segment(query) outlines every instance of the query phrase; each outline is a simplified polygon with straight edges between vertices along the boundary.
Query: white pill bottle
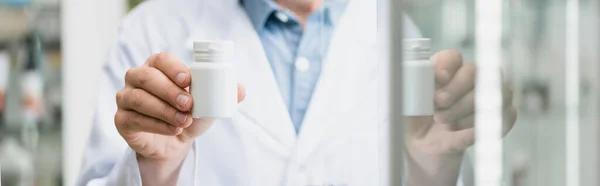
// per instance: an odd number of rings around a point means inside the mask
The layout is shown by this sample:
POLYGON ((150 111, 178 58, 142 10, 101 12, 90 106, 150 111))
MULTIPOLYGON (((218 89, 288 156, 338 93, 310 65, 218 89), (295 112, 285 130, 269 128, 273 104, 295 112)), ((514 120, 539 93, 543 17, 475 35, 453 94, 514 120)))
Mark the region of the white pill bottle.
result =
POLYGON ((237 110, 237 79, 234 67, 232 63, 232 59, 234 48, 233 42, 229 41, 198 41, 193 44, 194 51, 193 55, 194 61, 189 67, 192 79, 190 89, 190 93, 193 98, 192 118, 231 118, 237 110))
POLYGON ((407 39, 403 40, 403 88, 403 111, 405 116, 428 116, 434 114, 434 106, 435 78, 434 72, 435 70, 434 62, 429 59, 431 54, 431 40, 427 38, 418 38, 416 39, 407 39))

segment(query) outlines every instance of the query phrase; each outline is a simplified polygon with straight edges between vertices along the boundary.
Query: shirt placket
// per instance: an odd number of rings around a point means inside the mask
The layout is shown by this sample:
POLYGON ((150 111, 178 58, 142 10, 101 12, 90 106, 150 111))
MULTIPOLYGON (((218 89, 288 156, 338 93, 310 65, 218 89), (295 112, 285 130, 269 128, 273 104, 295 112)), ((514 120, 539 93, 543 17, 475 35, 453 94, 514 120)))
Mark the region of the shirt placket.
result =
POLYGON ((294 104, 293 105, 291 114, 296 130, 299 132, 301 124, 304 118, 305 113, 309 106, 313 91, 321 70, 321 44, 322 37, 321 30, 324 23, 320 18, 321 17, 320 12, 312 15, 308 18, 304 28, 296 55, 294 56, 293 75, 293 95, 292 99, 294 104))

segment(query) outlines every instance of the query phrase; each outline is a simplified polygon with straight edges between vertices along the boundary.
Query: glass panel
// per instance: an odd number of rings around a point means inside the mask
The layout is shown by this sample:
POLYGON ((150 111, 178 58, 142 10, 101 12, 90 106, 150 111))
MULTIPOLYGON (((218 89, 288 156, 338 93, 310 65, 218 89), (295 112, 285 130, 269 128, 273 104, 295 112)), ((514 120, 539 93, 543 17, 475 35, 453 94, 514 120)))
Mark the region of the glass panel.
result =
MULTIPOLYGON (((501 176, 501 182, 494 181, 493 185, 597 185, 598 161, 598 132, 597 117, 595 113, 598 109, 597 95, 598 54, 598 2, 581 0, 565 1, 521 0, 488 1, 466 0, 453 0, 433 1, 408 1, 404 10, 415 23, 424 37, 431 38, 433 53, 448 49, 455 49, 461 53, 463 61, 472 62, 477 66, 475 119, 477 143, 465 150, 460 169, 454 169, 456 173, 460 170, 460 181, 465 185, 485 185, 482 180, 496 180, 494 175, 501 176), (483 130, 492 130, 499 121, 492 118, 502 116, 491 106, 499 104, 492 101, 501 98, 499 87, 492 71, 482 71, 493 69, 496 61, 501 65, 503 87, 508 87, 511 91, 503 90, 504 97, 512 91, 512 104, 519 115, 511 130, 503 137, 501 149, 490 149, 497 141, 485 141, 490 135, 479 136, 483 130), (491 157, 501 160, 499 171, 489 166, 495 162, 491 157), (484 95, 493 96, 482 99, 484 95)), ((511 119, 504 110, 502 120, 504 127, 511 126, 511 119)), ((433 167, 434 171, 444 171, 438 167, 433 167)), ((439 145, 445 143, 437 142, 428 145, 439 145)), ((456 112, 468 107, 459 107, 456 112)), ((444 111, 436 110, 436 115, 444 111)))

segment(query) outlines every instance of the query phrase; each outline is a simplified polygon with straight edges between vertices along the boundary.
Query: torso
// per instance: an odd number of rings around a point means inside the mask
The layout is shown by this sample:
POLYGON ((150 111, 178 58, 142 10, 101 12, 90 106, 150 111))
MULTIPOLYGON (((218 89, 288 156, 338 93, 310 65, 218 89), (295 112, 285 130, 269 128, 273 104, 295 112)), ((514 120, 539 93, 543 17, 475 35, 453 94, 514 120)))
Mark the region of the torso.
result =
POLYGON ((172 13, 174 19, 165 18, 154 24, 160 25, 163 21, 162 30, 174 27, 183 34, 170 37, 165 33, 147 33, 161 35, 162 40, 148 41, 155 52, 167 50, 175 53, 185 61, 191 61, 191 41, 207 39, 214 40, 223 39, 236 41, 238 75, 240 83, 245 84, 248 91, 247 99, 240 106, 240 113, 232 119, 219 121, 206 133, 196 140, 196 180, 205 185, 238 185, 261 186, 294 185, 300 186, 333 184, 338 185, 379 185, 385 159, 382 155, 387 147, 387 127, 388 113, 387 76, 389 68, 386 63, 381 63, 379 46, 377 42, 377 30, 376 1, 364 0, 352 0, 347 7, 347 16, 343 17, 332 40, 332 46, 325 60, 322 72, 302 126, 301 132, 296 136, 291 122, 277 88, 270 70, 254 29, 236 0, 211 1, 178 0, 176 4, 190 4, 183 11, 172 13))

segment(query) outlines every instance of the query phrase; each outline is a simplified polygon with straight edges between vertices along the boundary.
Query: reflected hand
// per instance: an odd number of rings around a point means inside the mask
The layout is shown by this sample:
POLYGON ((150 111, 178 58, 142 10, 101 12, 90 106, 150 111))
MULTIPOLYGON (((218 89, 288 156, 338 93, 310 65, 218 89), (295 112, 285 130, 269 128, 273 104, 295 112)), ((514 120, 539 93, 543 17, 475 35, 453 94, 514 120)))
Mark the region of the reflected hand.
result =
MULTIPOLYGON (((432 59, 435 63, 435 71, 436 91, 434 99, 436 110, 434 116, 427 116, 407 117, 407 121, 405 143, 407 151, 408 169, 408 178, 409 185, 455 185, 457 180, 463 154, 466 149, 474 144, 475 140, 474 128, 475 94, 474 90, 475 86, 476 70, 474 63, 463 62, 460 52, 453 50, 445 50, 434 55, 432 59)), ((503 135, 510 131, 516 120, 517 114, 515 109, 512 105, 512 91, 503 85, 503 135)))
MULTIPOLYGON (((195 138, 205 132, 214 122, 210 119, 192 119, 190 112, 193 106, 192 97, 187 90, 191 82, 191 76, 186 65, 175 56, 167 52, 150 56, 144 65, 128 70, 125 77, 125 88, 117 93, 116 98, 118 109, 115 115, 115 124, 119 133, 132 149, 136 151, 143 185, 175 185, 174 181, 176 180, 180 166, 190 149, 195 138)), ((238 101, 243 100, 245 93, 244 88, 238 85, 238 101)))
POLYGON ((0 92, 0 116, 3 114, 5 105, 4 103, 5 97, 3 92, 0 92))

